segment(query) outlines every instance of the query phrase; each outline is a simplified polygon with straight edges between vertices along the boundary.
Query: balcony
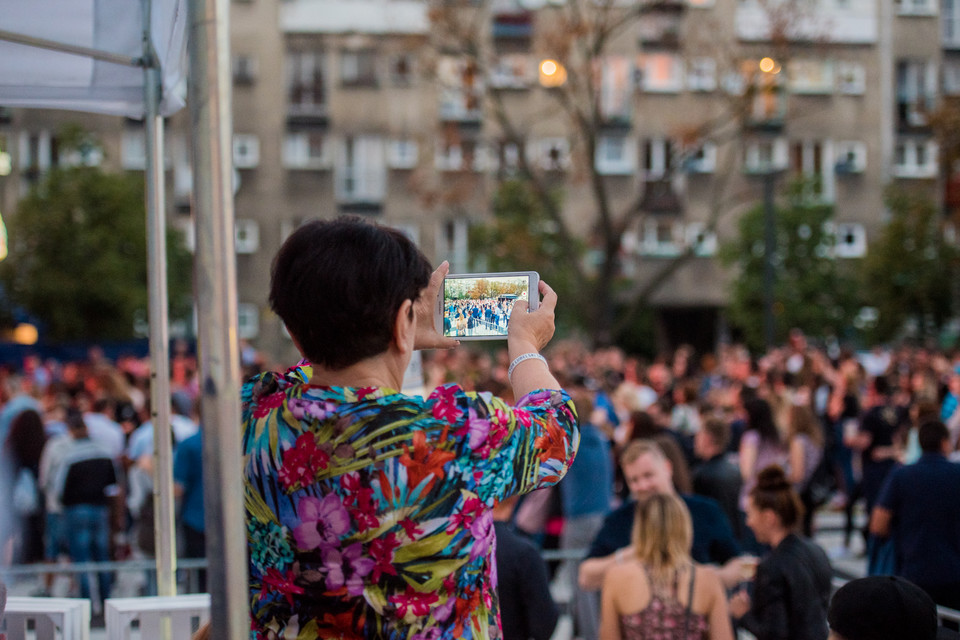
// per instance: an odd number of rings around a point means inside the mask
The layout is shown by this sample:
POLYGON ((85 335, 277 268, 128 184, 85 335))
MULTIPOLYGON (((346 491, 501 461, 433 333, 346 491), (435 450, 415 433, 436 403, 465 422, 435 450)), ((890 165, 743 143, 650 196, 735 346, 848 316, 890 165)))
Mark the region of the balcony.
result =
POLYGON ((657 178, 645 180, 644 193, 640 206, 640 210, 650 214, 661 215, 676 215, 683 212, 683 204, 670 179, 666 178, 657 178))
POLYGON ((532 39, 533 29, 532 14, 528 12, 523 12, 519 13, 503 13, 493 16, 492 35, 495 41, 528 41, 532 39))

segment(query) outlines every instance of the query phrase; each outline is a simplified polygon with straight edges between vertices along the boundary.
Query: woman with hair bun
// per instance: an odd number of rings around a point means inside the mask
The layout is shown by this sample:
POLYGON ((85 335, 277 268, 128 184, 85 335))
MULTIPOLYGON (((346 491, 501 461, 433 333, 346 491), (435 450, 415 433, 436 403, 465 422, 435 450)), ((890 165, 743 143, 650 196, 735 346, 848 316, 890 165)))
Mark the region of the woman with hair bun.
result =
POLYGON ((730 599, 730 610, 741 626, 755 635, 758 640, 827 640, 826 614, 831 590, 831 567, 826 554, 814 543, 799 536, 796 531, 803 519, 804 507, 783 469, 778 466, 768 466, 760 472, 748 498, 746 524, 754 533, 758 542, 768 544, 773 550, 758 564, 753 583, 753 599, 742 589, 730 599))

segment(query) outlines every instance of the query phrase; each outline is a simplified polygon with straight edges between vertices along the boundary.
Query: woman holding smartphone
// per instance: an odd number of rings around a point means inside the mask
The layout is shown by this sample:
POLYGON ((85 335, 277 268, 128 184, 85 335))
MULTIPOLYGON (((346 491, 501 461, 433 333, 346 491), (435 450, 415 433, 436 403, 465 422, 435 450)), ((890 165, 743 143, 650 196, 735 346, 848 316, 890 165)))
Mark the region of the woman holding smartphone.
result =
POLYGON ((307 361, 283 374, 265 373, 252 378, 243 389, 243 441, 252 637, 370 638, 487 638, 496 632, 498 604, 493 561, 494 533, 491 508, 500 500, 559 482, 573 458, 579 438, 574 407, 538 353, 553 336, 556 293, 540 282, 541 308, 528 313, 526 303, 519 304, 509 327, 510 378, 517 406, 486 394, 467 393, 455 384, 441 386, 426 398, 401 394, 404 373, 415 349, 453 348, 458 341, 442 337, 434 325, 437 297, 448 268, 445 262, 432 274, 424 255, 401 233, 354 217, 303 224, 287 239, 274 260, 269 300, 307 361))

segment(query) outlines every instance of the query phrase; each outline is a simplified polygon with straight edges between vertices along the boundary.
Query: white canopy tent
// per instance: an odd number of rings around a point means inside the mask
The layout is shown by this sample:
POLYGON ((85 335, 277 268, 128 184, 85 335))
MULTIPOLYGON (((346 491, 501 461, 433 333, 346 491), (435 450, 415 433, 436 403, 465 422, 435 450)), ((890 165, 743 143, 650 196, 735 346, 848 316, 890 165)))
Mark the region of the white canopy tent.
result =
POLYGON ((214 638, 248 637, 245 563, 235 561, 245 556, 240 479, 237 318, 230 146, 231 137, 227 0, 0 0, 0 106, 75 110, 128 116, 145 120, 147 157, 146 186, 152 411, 157 462, 154 483, 157 535, 158 588, 161 595, 173 595, 176 589, 170 422, 163 145, 163 117, 184 107, 185 45, 190 31, 190 96, 193 136, 196 294, 199 332, 208 553, 214 638))

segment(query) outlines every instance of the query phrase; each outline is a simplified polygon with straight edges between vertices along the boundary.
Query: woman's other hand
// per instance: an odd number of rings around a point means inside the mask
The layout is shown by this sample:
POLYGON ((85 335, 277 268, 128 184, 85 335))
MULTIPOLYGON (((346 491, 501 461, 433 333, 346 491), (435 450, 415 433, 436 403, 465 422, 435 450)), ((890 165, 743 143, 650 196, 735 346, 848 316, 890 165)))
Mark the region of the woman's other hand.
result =
POLYGON ((433 349, 450 349, 460 345, 459 341, 453 338, 444 337, 435 325, 436 313, 438 306, 438 299, 444 279, 449 271, 449 263, 445 260, 433 273, 427 286, 422 290, 419 298, 414 305, 417 323, 416 332, 414 338, 414 350, 433 349))
POLYGON ((738 619, 742 617, 750 610, 751 602, 750 598, 746 590, 742 589, 736 592, 729 600, 729 609, 731 616, 738 619))

